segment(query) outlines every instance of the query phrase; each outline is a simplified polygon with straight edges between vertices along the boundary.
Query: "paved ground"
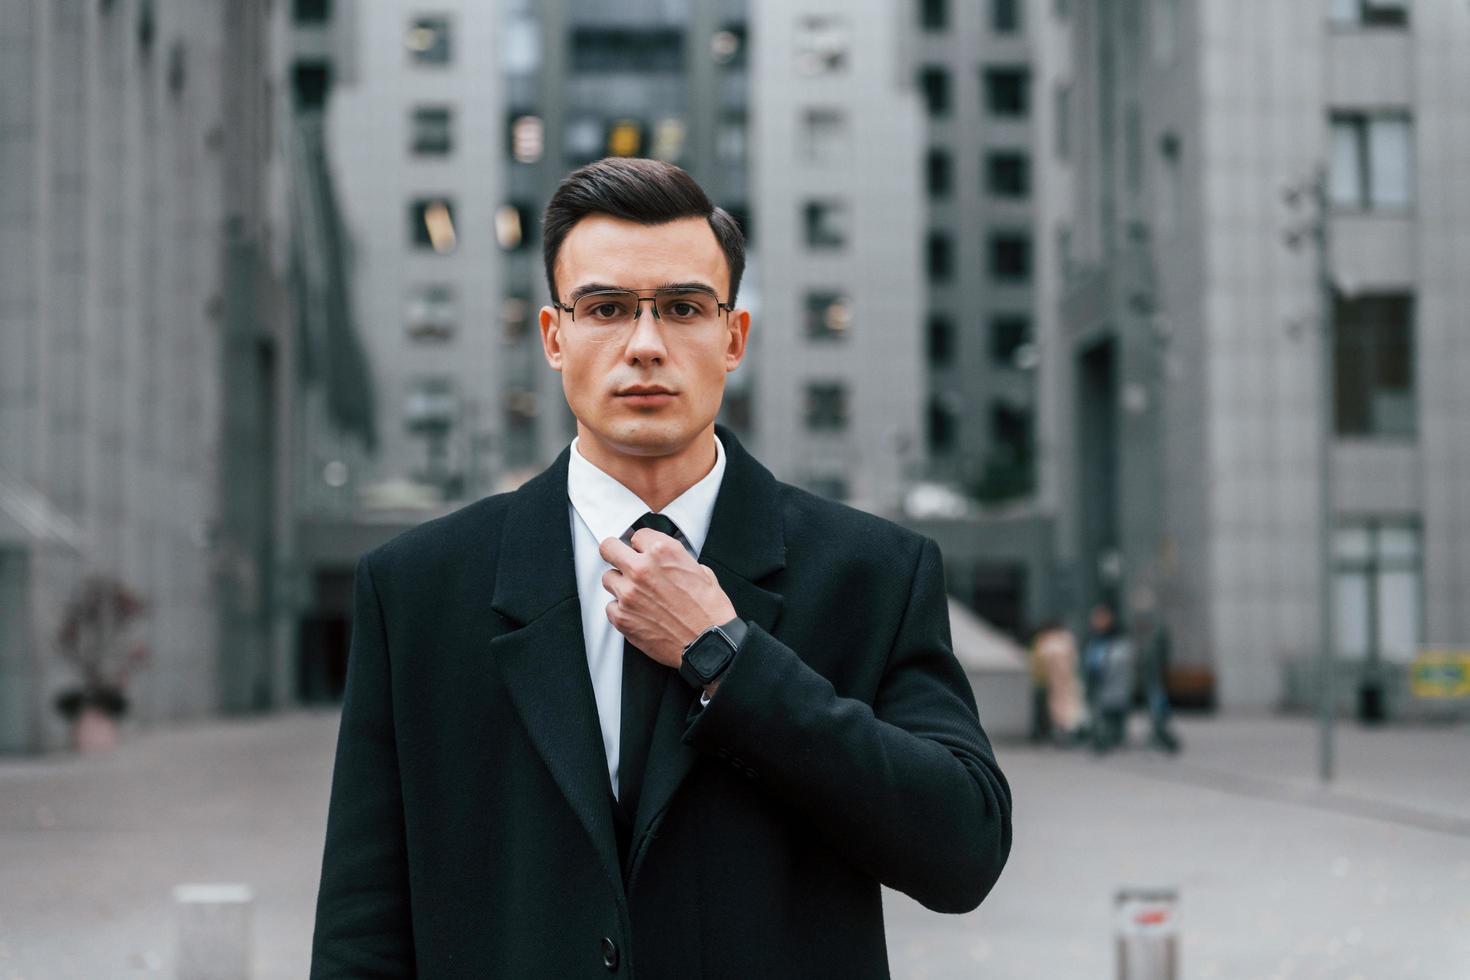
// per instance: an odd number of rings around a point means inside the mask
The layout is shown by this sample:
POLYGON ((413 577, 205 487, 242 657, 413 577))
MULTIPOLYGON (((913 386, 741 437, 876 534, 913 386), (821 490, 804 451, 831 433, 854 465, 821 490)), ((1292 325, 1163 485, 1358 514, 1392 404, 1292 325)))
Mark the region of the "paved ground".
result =
MULTIPOLYGON (((1460 980, 1470 976, 1470 726, 1342 731, 1340 780, 1332 792, 1317 789, 1311 723, 1273 719, 1210 719, 1182 725, 1187 749, 1175 760, 1136 750, 1097 760, 1087 754, 1002 745, 999 754, 1015 790, 1017 835, 1012 861, 992 897, 975 913, 958 917, 931 914, 899 894, 888 895, 890 956, 897 978, 1107 978, 1112 970, 1111 895, 1119 885, 1172 885, 1182 892, 1182 966, 1187 978, 1363 978, 1367 980, 1460 980)), ((257 978, 304 977, 335 724, 331 714, 298 714, 266 721, 209 725, 133 737, 111 757, 0 761, 0 980, 101 980, 173 975, 172 885, 184 882, 246 881, 257 894, 254 925, 257 978)))

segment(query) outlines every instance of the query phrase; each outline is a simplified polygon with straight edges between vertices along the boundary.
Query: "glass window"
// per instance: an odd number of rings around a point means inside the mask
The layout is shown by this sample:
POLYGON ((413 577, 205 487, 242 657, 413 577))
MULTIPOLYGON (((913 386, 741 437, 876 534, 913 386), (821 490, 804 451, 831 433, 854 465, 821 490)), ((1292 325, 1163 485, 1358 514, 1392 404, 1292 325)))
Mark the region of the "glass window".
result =
POLYGON ((748 146, 748 123, 744 111, 730 109, 721 114, 715 134, 715 144, 716 156, 721 163, 732 166, 745 166, 748 146))
POLYGON ((814 431, 839 431, 846 428, 848 420, 848 403, 846 386, 838 382, 814 382, 807 384, 805 394, 805 419, 807 428, 814 431))
POLYGON ((947 28, 949 19, 948 0, 921 0, 919 5, 921 26, 926 30, 939 31, 947 28))
POLYGON ((942 313, 931 313, 928 318, 927 329, 927 357, 931 367, 941 367, 950 364, 954 358, 955 334, 954 323, 951 317, 942 313))
POLYGON ((795 41, 796 63, 797 69, 802 75, 813 76, 836 73, 846 70, 849 46, 848 26, 844 18, 833 15, 803 16, 798 18, 795 41))
POLYGON ((926 171, 927 187, 929 196, 935 198, 947 197, 952 191, 953 178, 952 169, 952 158, 948 150, 938 147, 929 149, 926 162, 926 171))
POLYGON ((1344 26, 1387 27, 1405 27, 1408 23, 1408 0, 1331 0, 1330 19, 1333 24, 1344 26))
POLYGON ((1029 71, 1023 67, 996 67, 985 69, 983 77, 987 111, 993 116, 1007 118, 1023 118, 1029 114, 1029 71))
POLYGON ((805 332, 808 339, 824 341, 841 340, 847 336, 852 322, 851 303, 845 295, 831 291, 813 291, 806 294, 805 309, 805 332))
POLYGON ((451 340, 456 331, 458 319, 456 296, 454 286, 444 283, 431 283, 417 286, 412 289, 406 302, 405 315, 405 330, 410 339, 416 342, 436 343, 451 340))
POLYGON ((411 126, 411 151, 417 155, 432 155, 441 156, 449 154, 452 149, 452 131, 451 126, 452 110, 446 106, 420 106, 412 109, 411 126))
POLYGON ((513 110, 509 113, 508 134, 508 150, 512 159, 518 163, 533 164, 541 160, 545 150, 545 129, 543 120, 540 116, 524 110, 513 110))
POLYGON ((406 427, 412 432, 419 434, 434 434, 446 432, 452 425, 457 408, 457 401, 453 378, 446 376, 428 376, 411 381, 405 402, 404 415, 406 427))
POLYGON ((803 111, 799 144, 803 158, 810 163, 829 164, 842 162, 848 159, 851 153, 851 138, 846 114, 842 110, 834 108, 810 108, 803 111))
POLYGON ((1407 207, 1413 200, 1412 162, 1412 122, 1406 113, 1386 113, 1376 114, 1343 112, 1334 114, 1331 121, 1331 141, 1332 159, 1329 190, 1333 205, 1366 209, 1407 207))
POLYGON ((1400 519, 1371 519, 1343 522, 1334 531, 1335 595, 1338 653, 1351 660, 1371 659, 1399 663, 1411 661, 1422 643, 1421 629, 1423 593, 1420 528, 1413 522, 1400 519))
POLYGON ((1007 282, 1027 282, 1031 276, 1031 238, 1026 232, 995 232, 990 238, 990 270, 994 279, 1007 282))
POLYGON ((991 25, 994 32, 1000 34, 1015 33, 1021 29, 1021 12, 1019 0, 991 0, 991 25))
POLYGON ((332 74, 330 64, 324 61, 298 61, 292 69, 292 87, 294 106, 298 110, 324 109, 330 89, 332 74))
POLYGON ((1161 236, 1171 235, 1177 230, 1181 205, 1183 199, 1181 149, 1180 139, 1174 133, 1166 133, 1160 139, 1160 154, 1163 165, 1163 175, 1156 187, 1156 222, 1161 236))
POLYGON ((618 73, 641 74, 683 72, 685 64, 685 49, 683 31, 673 27, 584 26, 575 28, 571 35, 571 71, 575 74, 618 73))
POLYGON ((815 249, 837 249, 846 245, 849 228, 849 215, 845 202, 833 200, 807 201, 803 209, 806 246, 815 249))
POLYGON ((992 363, 1000 367, 1013 368, 1017 367, 1018 353, 1030 342, 1031 326, 1029 317, 1021 314, 999 314, 992 317, 989 326, 989 348, 992 363))
POLYGON ((433 65, 448 64, 451 60, 451 25, 448 17, 443 15, 417 17, 411 20, 405 38, 405 44, 411 61, 416 64, 433 65))
POLYGON ((573 117, 568 120, 563 134, 565 151, 570 163, 579 166, 592 161, 599 157, 604 143, 604 123, 597 117, 583 115, 573 117))
POLYGON ((605 144, 605 154, 609 156, 626 157, 636 157, 642 155, 646 141, 646 128, 642 120, 627 118, 613 120, 607 125, 605 144))
POLYGON ((497 242, 501 248, 507 251, 516 251, 526 247, 529 243, 534 224, 531 211, 526 205, 512 202, 504 204, 495 210, 494 217, 494 229, 497 242))
POLYGON ((928 404, 926 434, 929 451, 936 453, 945 453, 953 451, 957 447, 959 423, 958 414, 942 394, 931 397, 928 404))
POLYGON ((710 46, 711 57, 718 64, 729 69, 746 67, 747 57, 747 29, 743 23, 729 23, 711 35, 710 46))
POLYGON ((1416 431, 1416 408, 1413 329, 1413 298, 1407 295, 1384 294, 1337 298, 1334 303, 1334 367, 1336 432, 1341 435, 1391 437, 1412 437, 1416 431))
POLYGON ((955 265, 953 243, 948 233, 940 231, 933 231, 928 235, 926 252, 928 277, 933 282, 947 282, 953 279, 955 265))
POLYGON ((1005 198, 1026 198, 1030 192, 1029 155, 1023 151, 991 151, 986 158, 986 189, 993 196, 1005 198))
POLYGON ((447 254, 453 251, 457 245, 457 234, 455 222, 453 201, 447 198, 420 198, 412 201, 409 206, 410 242, 417 247, 431 249, 438 254, 447 254))
POLYGON ((942 66, 930 65, 922 68, 919 77, 920 87, 928 113, 933 117, 941 117, 949 114, 951 103, 950 78, 948 70, 942 66))
POLYGON ((331 0, 293 0, 292 9, 294 22, 298 24, 315 24, 324 23, 330 20, 332 7, 331 0))
POLYGON ((540 67, 542 60, 540 25, 536 17, 528 13, 516 13, 509 16, 501 33, 501 64, 508 75, 523 76, 532 74, 540 67))

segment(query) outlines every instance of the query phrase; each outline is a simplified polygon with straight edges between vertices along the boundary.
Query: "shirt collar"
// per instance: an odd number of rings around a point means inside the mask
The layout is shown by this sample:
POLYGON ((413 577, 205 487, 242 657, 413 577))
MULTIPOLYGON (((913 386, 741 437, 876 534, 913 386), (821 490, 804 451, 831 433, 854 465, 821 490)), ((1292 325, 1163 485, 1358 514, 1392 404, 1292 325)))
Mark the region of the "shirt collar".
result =
MULTIPOLYGON (((589 461, 580 452, 578 437, 571 444, 567 481, 568 497, 574 510, 598 542, 610 537, 619 537, 637 520, 652 509, 624 485, 589 461)), ((710 472, 664 508, 660 513, 672 520, 686 539, 693 553, 698 555, 708 534, 715 503, 726 466, 726 455, 721 442, 716 435, 716 461, 710 472)))

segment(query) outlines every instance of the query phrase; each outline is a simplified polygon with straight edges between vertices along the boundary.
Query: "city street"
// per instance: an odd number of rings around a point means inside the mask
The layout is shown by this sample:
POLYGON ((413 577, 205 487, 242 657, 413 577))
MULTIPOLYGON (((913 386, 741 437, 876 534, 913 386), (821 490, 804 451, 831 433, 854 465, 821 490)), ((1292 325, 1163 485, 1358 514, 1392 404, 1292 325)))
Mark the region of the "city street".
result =
MULTIPOLYGON (((1453 980, 1470 976, 1470 727, 1340 729, 1341 780, 1331 793, 1315 788, 1314 728, 1298 719, 1197 719, 1181 725, 1186 751, 1174 760, 1138 748, 1102 759, 1083 753, 1001 744, 999 754, 1015 791, 1016 838, 1011 863, 991 898, 974 914, 956 917, 931 914, 900 895, 888 895, 890 958, 897 978, 1103 978, 1112 976, 1112 895, 1117 886, 1175 886, 1181 893, 1183 975, 1190 978, 1336 978, 1453 980)), ((242 882, 253 888, 255 977, 304 977, 336 720, 330 712, 215 724, 134 735, 110 757, 17 759, 0 762, 0 980, 173 976, 173 885, 191 882, 242 882)))

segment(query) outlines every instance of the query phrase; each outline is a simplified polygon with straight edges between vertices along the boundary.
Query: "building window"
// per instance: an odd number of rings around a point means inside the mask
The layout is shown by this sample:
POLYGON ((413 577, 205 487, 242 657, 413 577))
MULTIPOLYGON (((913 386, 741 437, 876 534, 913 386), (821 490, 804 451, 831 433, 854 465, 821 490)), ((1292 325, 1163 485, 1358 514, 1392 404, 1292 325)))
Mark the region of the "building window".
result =
POLYGON ((325 61, 302 61, 295 64, 292 70, 292 84, 293 100, 296 110, 319 110, 325 107, 331 83, 331 66, 325 61))
POLYGON ((450 21, 446 15, 416 17, 411 21, 405 37, 405 45, 412 63, 424 65, 442 65, 450 63, 452 55, 450 21))
POLYGON ((533 312, 530 300, 524 296, 511 294, 503 297, 500 305, 501 338, 503 342, 510 344, 516 343, 529 333, 533 312))
POLYGON ((840 431, 846 428, 848 420, 848 399, 845 385, 835 382, 815 382, 807 384, 805 391, 805 421, 808 429, 814 431, 840 431))
POLYGON ((800 151, 806 162, 818 164, 831 164, 844 162, 850 157, 851 151, 850 131, 846 114, 840 108, 808 108, 802 113, 799 140, 800 151))
POLYGON ((920 23, 923 28, 930 31, 941 31, 947 29, 949 19, 948 0, 920 0, 920 23))
POLYGON ((845 246, 848 238, 849 216, 845 202, 830 200, 818 201, 808 201, 803 208, 805 240, 808 247, 814 249, 837 249, 845 246))
POLYGON ((1029 317, 1021 314, 1000 314, 991 318, 989 326, 989 352, 992 363, 998 367, 1011 368, 1018 367, 1023 348, 1030 343, 1031 325, 1029 317))
POLYGON ((412 341, 424 343, 440 343, 452 339, 456 331, 458 319, 456 296, 453 286, 441 282, 415 286, 407 299, 405 310, 405 331, 412 341))
POLYGON ((941 117, 949 114, 951 101, 950 77, 947 69, 941 66, 931 65, 920 69, 919 83, 928 113, 932 117, 941 117))
POLYGON ((710 48, 711 56, 716 63, 727 69, 745 68, 747 61, 747 30, 745 24, 736 22, 727 24, 711 35, 710 48))
POLYGON ((1344 112, 1333 114, 1331 122, 1332 140, 1331 191, 1332 204, 1344 207, 1368 209, 1407 207, 1412 201, 1412 127, 1410 117, 1404 113, 1368 113, 1344 112))
POLYGON ((959 426, 958 413, 950 406, 950 400, 944 394, 936 394, 930 398, 927 408, 926 438, 930 452, 941 454, 951 452, 957 447, 959 426))
POLYGON ((1330 21, 1335 25, 1357 27, 1405 27, 1408 23, 1408 0, 1331 0, 1330 21))
POLYGON ((1021 27, 1021 12, 1019 0, 991 0, 991 22, 992 30, 998 34, 1009 34, 1018 32, 1021 27))
POLYGON ((747 152, 748 122, 744 110, 727 109, 721 115, 715 132, 715 148, 717 159, 723 164, 730 166, 745 166, 747 152))
POLYGON ((804 16, 798 19, 795 41, 796 63, 797 70, 803 75, 814 76, 837 73, 846 70, 849 44, 848 29, 845 19, 834 15, 804 16))
POLYGON ((847 336, 852 322, 851 304, 848 298, 840 293, 828 291, 807 292, 805 303, 805 332, 808 339, 820 341, 841 340, 847 336))
POLYGON ((641 120, 630 118, 615 119, 607 125, 603 153, 608 156, 625 157, 634 157, 641 156, 646 142, 646 127, 641 120))
POLYGON ((928 237, 926 254, 928 275, 931 282, 947 282, 953 279, 955 265, 953 243, 948 233, 940 231, 931 231, 928 237))
POLYGON ((954 360, 955 332, 953 319, 948 315, 940 313, 931 313, 928 318, 927 327, 927 356, 930 366, 935 368, 947 366, 954 360))
POLYGON ((508 114, 507 137, 507 152, 516 163, 533 164, 540 161, 545 152, 545 129, 543 120, 539 115, 523 110, 513 110, 508 114))
POLYGON ((428 248, 440 254, 453 252, 457 244, 457 234, 454 216, 454 203, 446 198, 420 198, 411 202, 409 208, 410 242, 420 248, 428 248))
POLYGON ((1025 118, 1029 112, 1029 71, 1023 67, 997 67, 985 69, 983 78, 987 111, 993 116, 1004 118, 1025 118))
POLYGON ((984 471, 977 493, 981 500, 996 501, 1025 495, 1034 488, 1032 416, 1028 409, 997 399, 990 405, 990 449, 985 458, 984 471))
POLYGON ((674 73, 683 72, 685 65, 685 47, 683 31, 673 27, 597 27, 577 27, 571 33, 571 72, 576 74, 624 73, 631 74, 674 73))
POLYGON ((1054 136, 1056 158, 1066 162, 1070 157, 1071 131, 1071 85, 1064 83, 1057 83, 1054 92, 1055 131, 1054 136))
POLYGON ((993 278, 1002 282, 1022 283, 1030 280, 1032 267, 1031 237, 1024 232, 999 232, 991 235, 989 245, 990 271, 993 278))
POLYGON ((1333 531, 1336 632, 1339 656, 1349 660, 1400 663, 1407 663, 1417 655, 1422 642, 1421 630, 1423 593, 1422 570, 1422 533, 1416 522, 1408 519, 1343 521, 1333 531))
POLYGON ((948 150, 938 147, 929 149, 926 162, 926 172, 928 195, 933 198, 947 197, 952 191, 953 175, 952 157, 948 150))
POLYGON ((430 376, 411 380, 405 401, 404 418, 406 428, 412 433, 431 436, 444 434, 452 427, 458 406, 453 377, 444 376, 430 376))
POLYGON ((1334 364, 1336 432, 1342 436, 1413 437, 1416 431, 1416 406, 1414 361, 1413 298, 1407 295, 1386 294, 1339 298, 1334 301, 1334 364))
POLYGON ((318 24, 325 23, 330 20, 332 7, 331 0, 293 0, 292 9, 293 21, 297 24, 318 24))
POLYGON ((535 226, 531 211, 525 204, 511 202, 499 206, 494 213, 494 230, 497 243, 505 251, 517 251, 528 246, 535 226))
POLYGON ((986 156, 986 189, 992 196, 1004 198, 1024 198, 1030 195, 1030 184, 1029 156, 1023 151, 993 151, 986 156))
POLYGON ((446 106, 421 106, 413 109, 411 119, 411 151, 417 155, 428 155, 441 156, 449 154, 452 149, 452 132, 451 128, 452 110, 446 106))

